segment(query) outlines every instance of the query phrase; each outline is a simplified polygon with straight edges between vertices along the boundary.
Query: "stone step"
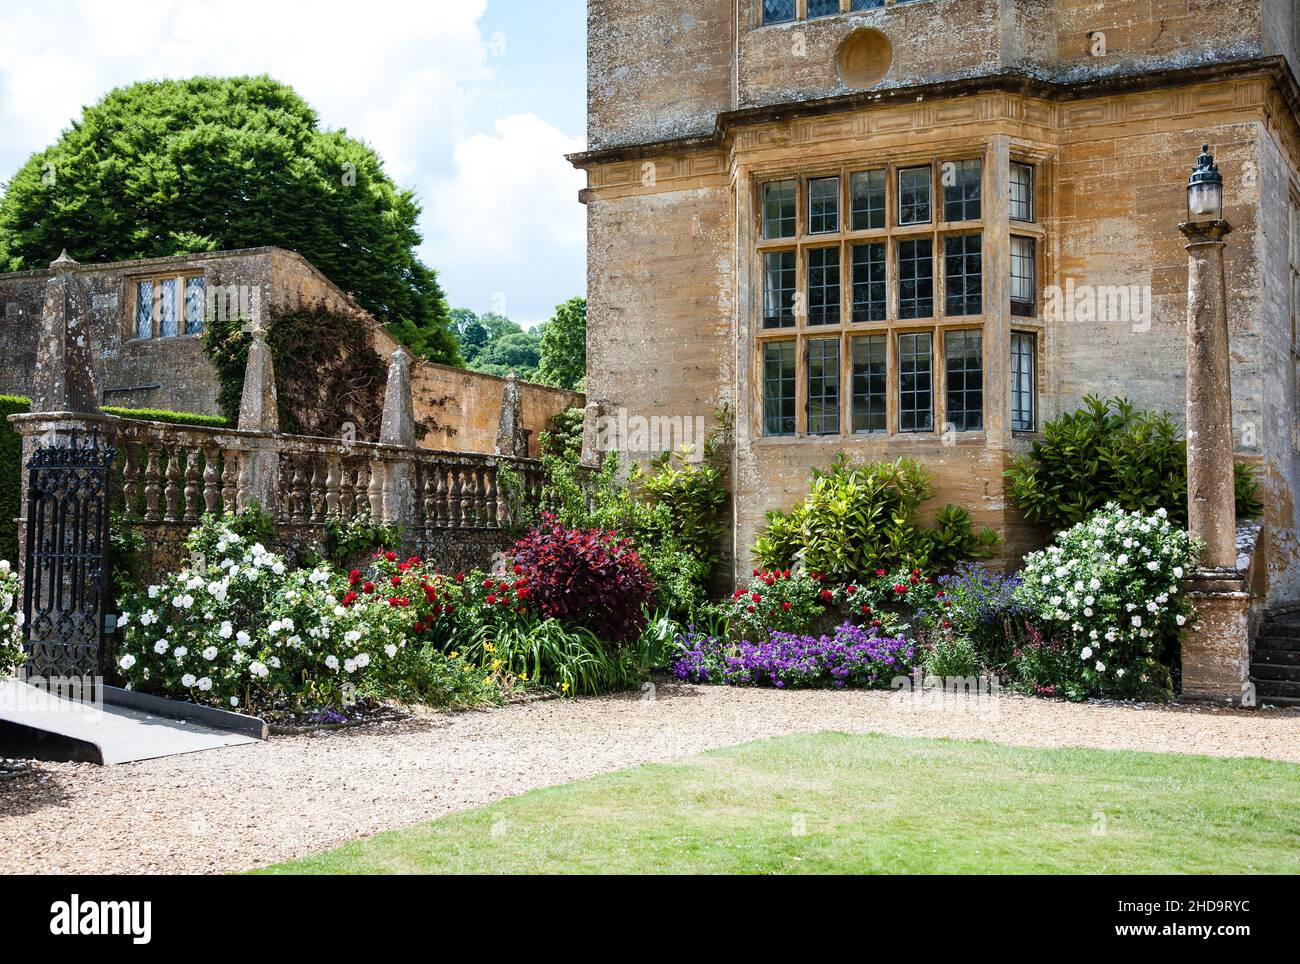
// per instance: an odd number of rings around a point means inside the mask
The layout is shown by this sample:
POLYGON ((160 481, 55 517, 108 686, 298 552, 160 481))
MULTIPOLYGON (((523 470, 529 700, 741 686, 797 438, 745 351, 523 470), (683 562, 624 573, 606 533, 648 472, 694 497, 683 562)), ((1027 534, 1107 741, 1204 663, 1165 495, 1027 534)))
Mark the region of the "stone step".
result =
POLYGON ((1266 617, 1261 625, 1260 634, 1295 640, 1300 640, 1300 619, 1293 617, 1282 619, 1275 619, 1266 617))
POLYGON ((1300 650, 1289 650, 1261 648, 1257 646, 1252 655, 1252 662, 1259 663, 1281 665, 1300 665, 1300 650))
POLYGON ((1300 638, 1293 638, 1274 635, 1269 629, 1265 628, 1256 639, 1256 650, 1261 649, 1267 651, 1279 650, 1290 651, 1300 651, 1300 638))
POLYGON ((1282 665, 1266 663, 1253 662, 1251 666, 1251 676, 1260 682, 1271 681, 1300 682, 1300 665, 1282 665))
POLYGON ((1296 707, 1300 707, 1300 697, 1259 696, 1257 693, 1257 706, 1296 707))
POLYGON ((1256 697, 1258 702, 1267 702, 1269 697, 1290 698, 1300 698, 1300 682, 1257 678, 1252 674, 1251 679, 1256 688, 1256 697))

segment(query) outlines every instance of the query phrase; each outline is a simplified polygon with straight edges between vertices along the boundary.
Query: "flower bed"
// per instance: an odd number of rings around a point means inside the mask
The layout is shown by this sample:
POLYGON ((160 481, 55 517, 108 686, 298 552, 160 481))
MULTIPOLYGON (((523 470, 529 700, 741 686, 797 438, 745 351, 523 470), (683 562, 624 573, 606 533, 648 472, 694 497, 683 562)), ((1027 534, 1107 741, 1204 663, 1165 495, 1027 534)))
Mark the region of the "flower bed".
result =
POLYGON ((745 640, 733 643, 700 633, 679 637, 671 668, 678 679, 699 682, 784 687, 873 687, 889 685, 895 678, 909 676, 913 666, 914 648, 904 637, 879 637, 875 631, 845 622, 831 634, 818 637, 776 631, 765 641, 756 643, 745 640))

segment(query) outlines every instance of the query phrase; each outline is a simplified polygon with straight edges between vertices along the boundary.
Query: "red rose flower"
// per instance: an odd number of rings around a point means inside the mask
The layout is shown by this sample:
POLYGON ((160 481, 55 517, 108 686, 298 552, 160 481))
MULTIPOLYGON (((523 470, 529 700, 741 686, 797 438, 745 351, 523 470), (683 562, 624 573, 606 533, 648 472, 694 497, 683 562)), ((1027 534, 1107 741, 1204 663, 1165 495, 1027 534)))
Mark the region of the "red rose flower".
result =
POLYGON ((783 610, 788 611, 791 609, 791 603, 788 601, 784 601, 780 604, 783 610))
POLYGON ((851 585, 846 588, 846 592, 848 595, 852 595, 856 593, 858 587, 851 585))
POLYGON ((376 591, 376 587, 374 583, 368 581, 363 584, 363 591, 368 594, 372 594, 376 591))
POLYGON ((876 577, 883 577, 886 575, 886 571, 883 569, 877 569, 875 573, 876 577))
POLYGON ((485 600, 488 605, 494 605, 497 601, 497 597, 493 594, 489 594, 485 600))
POLYGON ((747 612, 751 613, 751 614, 755 612, 755 606, 751 605, 747 607, 747 612))
POLYGON ((750 597, 752 602, 757 603, 761 602, 761 595, 755 591, 750 597))
POLYGON ((396 560, 396 553, 391 551, 385 552, 385 557, 387 561, 392 562, 396 560))
POLYGON ((823 589, 820 593, 821 598, 826 601, 830 601, 833 597, 833 593, 828 589, 823 589))

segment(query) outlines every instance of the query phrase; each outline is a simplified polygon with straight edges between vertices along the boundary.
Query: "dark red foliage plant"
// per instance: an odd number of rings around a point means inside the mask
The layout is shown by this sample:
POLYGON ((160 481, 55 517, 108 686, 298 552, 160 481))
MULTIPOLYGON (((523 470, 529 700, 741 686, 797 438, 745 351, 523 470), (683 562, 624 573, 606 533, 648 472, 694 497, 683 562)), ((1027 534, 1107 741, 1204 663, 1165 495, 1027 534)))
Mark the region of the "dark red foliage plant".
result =
POLYGON ((609 531, 568 529, 557 521, 552 513, 543 513, 541 523, 517 542, 512 553, 515 570, 528 584, 531 600, 543 616, 554 618, 564 624, 583 626, 605 640, 621 643, 637 637, 644 628, 644 606, 655 591, 653 583, 631 540, 609 531))

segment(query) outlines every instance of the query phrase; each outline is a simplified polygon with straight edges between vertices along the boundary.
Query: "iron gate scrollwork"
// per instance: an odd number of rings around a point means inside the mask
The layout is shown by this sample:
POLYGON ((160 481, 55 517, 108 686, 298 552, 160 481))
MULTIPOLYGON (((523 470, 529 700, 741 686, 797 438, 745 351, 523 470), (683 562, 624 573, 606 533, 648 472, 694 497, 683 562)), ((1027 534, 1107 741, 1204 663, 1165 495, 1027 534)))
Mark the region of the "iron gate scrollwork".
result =
POLYGON ((108 600, 110 471, 117 450, 101 444, 96 430, 87 437, 73 433, 63 442, 53 441, 38 448, 29 459, 24 574, 24 644, 27 657, 26 676, 94 677, 100 673, 105 637, 105 610, 108 600))

